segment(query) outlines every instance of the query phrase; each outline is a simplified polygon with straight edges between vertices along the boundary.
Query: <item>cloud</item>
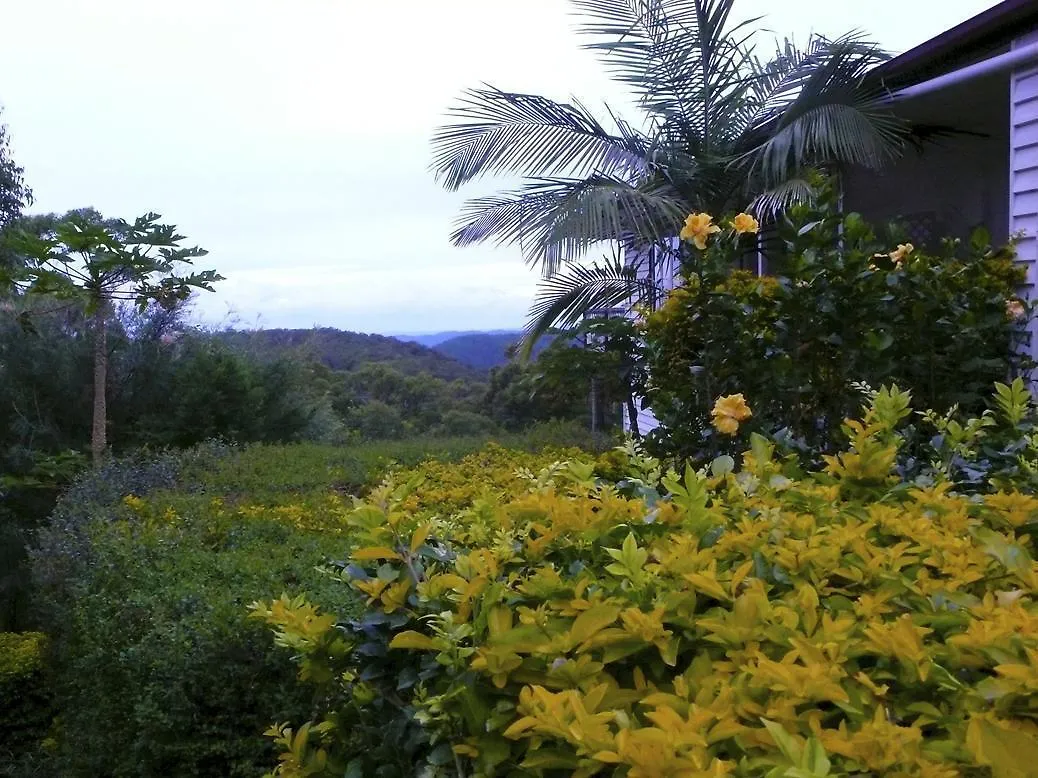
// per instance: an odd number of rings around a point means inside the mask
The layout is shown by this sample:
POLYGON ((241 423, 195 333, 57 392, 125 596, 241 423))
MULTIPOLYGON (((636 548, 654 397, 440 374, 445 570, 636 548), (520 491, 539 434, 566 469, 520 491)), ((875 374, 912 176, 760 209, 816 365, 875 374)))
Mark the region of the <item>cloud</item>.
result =
MULTIPOLYGON (((440 190, 428 172, 430 135, 461 90, 485 83, 565 99, 575 94, 594 107, 606 102, 630 116, 630 100, 588 52, 580 50, 566 0, 438 0, 180 0, 173 2, 130 0, 10 0, 5 6, 0 68, 9 75, 0 92, 16 155, 38 197, 37 210, 58 211, 88 205, 123 218, 157 210, 212 254, 203 261, 229 278, 198 304, 200 314, 215 322, 232 306, 246 322, 261 319, 267 326, 320 324, 372 331, 413 331, 513 326, 522 321, 537 281, 514 248, 454 249, 447 240, 463 195, 440 190)), ((991 4, 982 0, 944 0, 939 4, 882 0, 852 5, 821 0, 782 3, 740 0, 735 13, 744 18, 766 13, 767 25, 782 34, 838 33, 860 26, 894 49, 913 45, 991 4)), ((487 192, 491 184, 481 182, 470 194, 487 192)))

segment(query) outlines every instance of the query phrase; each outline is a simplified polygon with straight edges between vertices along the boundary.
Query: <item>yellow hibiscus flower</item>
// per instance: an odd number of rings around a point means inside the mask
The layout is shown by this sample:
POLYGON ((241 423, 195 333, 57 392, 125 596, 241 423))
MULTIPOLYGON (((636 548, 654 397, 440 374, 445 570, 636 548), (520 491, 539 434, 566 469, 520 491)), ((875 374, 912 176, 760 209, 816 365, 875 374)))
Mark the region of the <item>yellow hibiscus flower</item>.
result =
POLYGON ((743 394, 739 393, 718 398, 712 411, 713 415, 721 415, 730 416, 740 422, 747 420, 752 416, 752 412, 747 403, 743 394))
POLYGON ((904 261, 914 250, 913 244, 909 243, 905 244, 899 244, 897 249, 889 254, 889 256, 896 266, 900 266, 904 261))
POLYGON ((737 433, 740 426, 739 422, 734 418, 727 416, 715 416, 713 419, 713 425, 720 433, 733 436, 737 433))
POLYGON ((685 241, 691 241, 699 250, 706 250, 708 236, 718 232, 722 229, 714 223, 711 215, 704 213, 693 213, 686 218, 686 222, 680 233, 680 238, 685 241))
POLYGON ((751 215, 747 213, 739 213, 732 221, 732 226, 736 233, 740 234, 744 234, 748 233, 755 234, 759 232, 759 222, 751 215))
POLYGON ((720 433, 728 435, 735 435, 739 429, 740 423, 750 418, 753 414, 742 393, 720 397, 718 398, 712 411, 712 424, 720 433))

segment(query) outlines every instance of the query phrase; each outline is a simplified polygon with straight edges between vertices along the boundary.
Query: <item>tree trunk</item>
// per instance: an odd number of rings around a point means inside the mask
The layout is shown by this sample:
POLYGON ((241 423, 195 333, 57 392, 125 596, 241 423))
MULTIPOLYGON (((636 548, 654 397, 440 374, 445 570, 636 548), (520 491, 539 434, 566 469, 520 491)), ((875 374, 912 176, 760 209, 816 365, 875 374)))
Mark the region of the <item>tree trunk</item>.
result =
POLYGON ((598 380, 594 376, 591 380, 590 398, 591 420, 591 430, 592 434, 597 434, 599 427, 599 403, 598 380))
POLYGON ((630 432, 634 438, 641 438, 640 434, 637 409, 634 394, 627 394, 626 401, 630 432))
POLYGON ((107 307, 102 301, 94 314, 94 375, 93 420, 91 443, 92 458, 95 466, 101 463, 107 448, 107 440, 106 429, 107 419, 106 396, 108 362, 107 339, 107 307))

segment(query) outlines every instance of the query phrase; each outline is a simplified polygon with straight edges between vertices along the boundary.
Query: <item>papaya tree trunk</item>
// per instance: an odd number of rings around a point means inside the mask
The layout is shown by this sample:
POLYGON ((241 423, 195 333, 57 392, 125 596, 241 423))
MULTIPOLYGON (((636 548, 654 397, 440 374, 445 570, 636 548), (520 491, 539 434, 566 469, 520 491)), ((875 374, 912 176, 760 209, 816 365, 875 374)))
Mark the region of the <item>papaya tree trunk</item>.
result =
POLYGON ((634 395, 629 393, 626 398, 627 412, 629 423, 629 430, 633 437, 637 438, 641 438, 638 419, 638 411, 636 401, 634 395))
POLYGON ((95 466, 101 463, 107 448, 107 436, 106 432, 107 418, 106 395, 108 362, 106 305, 102 302, 98 305, 93 317, 94 331, 94 374, 93 419, 91 442, 92 455, 95 466))

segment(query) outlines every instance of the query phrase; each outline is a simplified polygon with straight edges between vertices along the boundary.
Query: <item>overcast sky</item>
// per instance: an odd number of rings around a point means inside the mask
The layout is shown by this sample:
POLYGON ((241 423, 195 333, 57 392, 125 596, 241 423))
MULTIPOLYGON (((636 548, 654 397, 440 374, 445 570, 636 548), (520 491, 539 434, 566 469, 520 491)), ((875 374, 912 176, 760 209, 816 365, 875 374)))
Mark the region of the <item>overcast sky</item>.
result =
MULTIPOLYGON (((427 172, 430 135, 459 91, 487 82, 504 89, 623 106, 626 99, 574 36, 566 0, 12 0, 0 0, 0 99, 15 155, 36 195, 35 211, 60 211, 90 205, 109 215, 129 219, 153 209, 210 252, 201 267, 214 267, 228 279, 199 301, 195 313, 210 323, 235 318, 244 326, 325 326, 385 333, 514 327, 522 323, 537 280, 514 249, 453 248, 448 241, 452 222, 465 193, 445 193, 427 172)), ((781 35, 834 34, 862 28, 891 51, 903 51, 995 4, 992 0, 742 0, 735 5, 738 19, 764 15, 763 25, 781 35)))

